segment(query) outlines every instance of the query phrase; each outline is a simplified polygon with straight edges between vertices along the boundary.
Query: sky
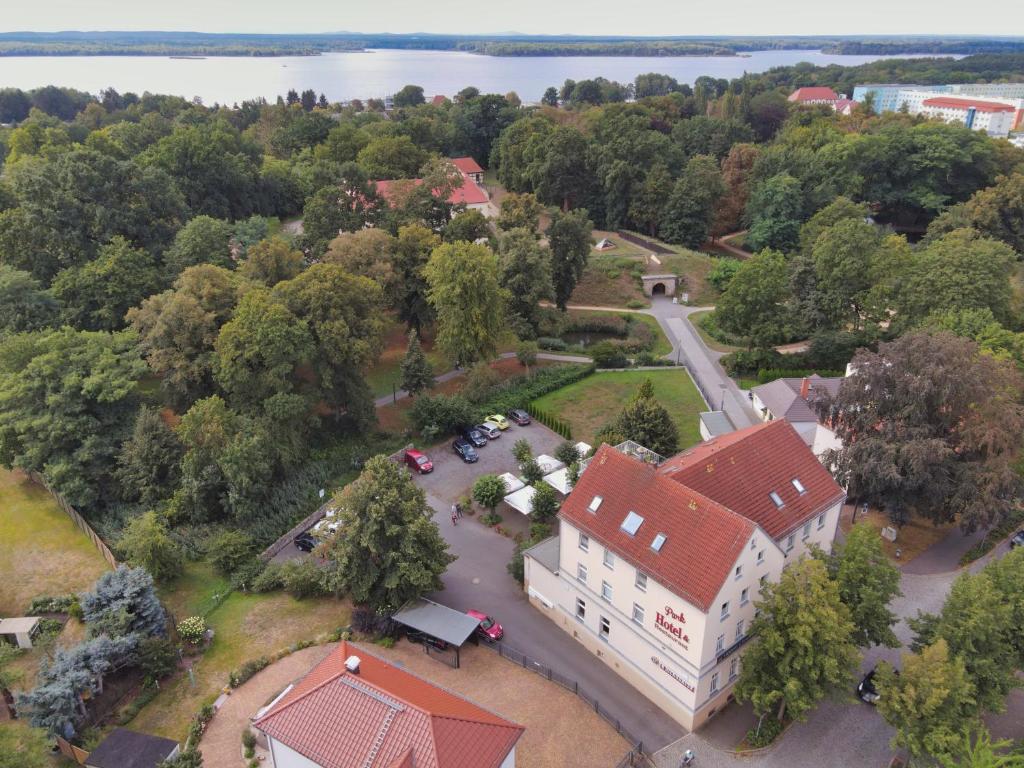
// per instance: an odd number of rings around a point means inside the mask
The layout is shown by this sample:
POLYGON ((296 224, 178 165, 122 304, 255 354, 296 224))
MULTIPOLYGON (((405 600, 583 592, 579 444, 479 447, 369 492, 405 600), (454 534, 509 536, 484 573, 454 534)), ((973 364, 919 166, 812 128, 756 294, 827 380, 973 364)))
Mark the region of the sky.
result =
POLYGON ((1019 0, 971 0, 970 4, 952 0, 670 0, 496 0, 475 3, 464 0, 202 0, 2 0, 0 31, 116 30, 180 30, 218 32, 324 33, 341 31, 410 33, 417 32, 474 34, 485 33, 663 35, 898 34, 1024 35, 1024 3, 1019 0))

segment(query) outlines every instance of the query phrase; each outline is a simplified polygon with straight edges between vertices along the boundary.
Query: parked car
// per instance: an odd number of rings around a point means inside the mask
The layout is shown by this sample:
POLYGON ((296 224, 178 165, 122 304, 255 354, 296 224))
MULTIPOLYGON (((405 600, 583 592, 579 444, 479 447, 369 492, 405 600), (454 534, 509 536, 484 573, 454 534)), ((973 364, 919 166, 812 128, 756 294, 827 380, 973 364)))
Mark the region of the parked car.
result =
MULTIPOLYGON (((874 706, 880 700, 880 695, 875 684, 875 678, 877 670, 877 666, 870 670, 856 687, 856 694, 864 702, 874 706)), ((898 669, 895 674, 899 675, 898 669)))
POLYGON ((488 441, 486 436, 475 426, 468 426, 460 429, 459 434, 474 446, 478 448, 486 445, 488 441))
POLYGON ((325 517, 314 525, 310 532, 313 536, 326 537, 327 535, 335 533, 340 523, 330 517, 325 517))
POLYGON ((1024 529, 1023 529, 1016 532, 1010 540, 1010 547, 1015 548, 1019 546, 1024 546, 1024 529))
POLYGON ((489 642, 495 642, 503 639, 503 628, 497 621, 485 613, 475 610, 467 610, 467 615, 479 620, 479 624, 476 630, 476 634, 483 639, 489 642))
POLYGON ((508 420, 503 416, 499 414, 495 414, 486 417, 486 421, 494 423, 499 429, 503 431, 509 428, 510 424, 508 420))
POLYGON ((531 424, 531 419, 529 415, 525 410, 519 409, 513 409, 508 412, 507 416, 511 421, 520 426, 525 426, 531 424))
POLYGON ((439 650, 445 650, 449 647, 447 642, 417 630, 411 629, 406 629, 406 638, 411 642, 430 646, 439 650))
POLYGON ((475 449, 467 439, 459 438, 453 442, 452 447, 456 454, 460 456, 465 463, 473 463, 477 462, 479 457, 475 449))
POLYGON ((407 466, 414 471, 423 474, 429 473, 433 471, 433 465, 427 455, 420 451, 415 449, 407 449, 404 454, 404 459, 407 466))
POLYGON ((501 432, 497 425, 490 421, 486 421, 474 427, 490 440, 496 439, 501 437, 501 432))
POLYGON ((304 531, 296 536, 293 541, 296 548, 303 552, 311 552, 318 544, 318 542, 310 532, 304 531))

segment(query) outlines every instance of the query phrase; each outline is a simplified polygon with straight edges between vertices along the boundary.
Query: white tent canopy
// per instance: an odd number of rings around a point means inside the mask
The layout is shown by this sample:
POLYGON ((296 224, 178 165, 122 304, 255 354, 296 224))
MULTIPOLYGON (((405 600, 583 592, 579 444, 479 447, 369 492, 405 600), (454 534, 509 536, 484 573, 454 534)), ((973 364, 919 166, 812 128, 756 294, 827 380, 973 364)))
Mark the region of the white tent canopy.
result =
POLYGON ((568 477, 568 468, 562 468, 543 477, 543 480, 561 494, 564 495, 568 494, 571 489, 568 477))
POLYGON ((498 476, 505 484, 507 494, 513 493, 523 488, 527 484, 510 472, 506 472, 498 476))
POLYGON ((551 456, 544 454, 542 454, 536 457, 536 461, 544 475, 549 474, 565 467, 564 463, 551 456))
POLYGON ((576 451, 581 458, 586 458, 592 449, 591 445, 585 442, 580 441, 575 444, 576 451))
POLYGON ((504 500, 509 506, 524 515, 529 515, 532 510, 532 500, 537 490, 532 486, 525 486, 506 496, 504 500))

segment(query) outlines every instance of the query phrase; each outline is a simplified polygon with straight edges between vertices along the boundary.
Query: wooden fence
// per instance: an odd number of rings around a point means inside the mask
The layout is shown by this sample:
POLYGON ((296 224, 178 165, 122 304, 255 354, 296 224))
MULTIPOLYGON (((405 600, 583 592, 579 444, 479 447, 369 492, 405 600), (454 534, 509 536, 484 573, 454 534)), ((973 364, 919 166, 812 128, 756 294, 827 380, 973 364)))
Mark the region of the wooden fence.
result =
POLYGON ((78 747, 71 744, 59 735, 56 739, 59 750, 63 755, 74 761, 79 765, 84 765, 90 753, 78 747))
POLYGON ((50 487, 44 478, 36 472, 30 472, 29 476, 33 481, 46 489, 55 500, 59 506, 89 538, 111 568, 116 569, 119 564, 115 556, 106 544, 79 513, 66 500, 62 495, 50 487))

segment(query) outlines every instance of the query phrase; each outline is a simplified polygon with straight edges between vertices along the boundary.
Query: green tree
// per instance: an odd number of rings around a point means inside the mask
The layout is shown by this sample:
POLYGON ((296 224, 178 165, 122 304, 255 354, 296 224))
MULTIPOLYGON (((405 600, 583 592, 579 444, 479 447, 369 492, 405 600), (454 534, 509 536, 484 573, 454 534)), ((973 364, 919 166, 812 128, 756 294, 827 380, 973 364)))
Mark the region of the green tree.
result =
POLYGON ((779 720, 786 716, 800 720, 830 692, 849 685, 857 659, 856 647, 852 639, 855 628, 840 598, 838 586, 830 579, 823 564, 815 559, 801 559, 784 570, 778 583, 768 582, 761 587, 760 614, 754 619, 750 631, 757 639, 744 654, 740 677, 735 688, 737 700, 752 702, 755 712, 762 716, 774 709, 779 720))
POLYGON ((586 137, 576 128, 561 126, 540 137, 528 170, 535 194, 540 202, 556 205, 567 211, 577 206, 597 183, 589 159, 589 144, 586 137))
POLYGON ((184 566, 184 560, 182 550, 169 534, 165 522, 152 510, 131 520, 125 528, 118 542, 118 547, 130 564, 144 568, 159 582, 167 582, 174 579, 182 573, 184 566))
POLYGON ((424 269, 434 249, 440 245, 440 238, 427 228, 419 224, 412 224, 399 228, 398 240, 392 262, 397 278, 397 285, 395 302, 399 318, 410 329, 420 333, 423 326, 433 320, 433 311, 427 297, 429 287, 424 273, 424 269))
POLYGON ((408 179, 416 177, 420 168, 427 159, 426 153, 415 145, 408 136, 380 136, 372 139, 357 155, 357 162, 372 179, 408 179))
POLYGON ((487 509, 492 516, 495 509, 509 492, 503 479, 495 475, 486 474, 478 477, 472 487, 472 494, 474 501, 487 509))
POLYGON ((869 294, 872 288, 876 262, 886 256, 881 254, 882 236, 874 226, 860 219, 848 218, 822 230, 811 247, 811 257, 814 263, 817 303, 823 316, 832 327, 843 328, 850 324, 856 329, 862 325, 869 294))
POLYGON ((230 576, 256 557, 256 546, 251 536, 242 531, 231 529, 223 531, 212 538, 207 545, 207 550, 211 564, 218 573, 225 576, 230 576))
POLYGON ((0 262, 0 340, 13 333, 39 330, 54 325, 57 320, 60 305, 50 291, 43 289, 42 285, 31 274, 0 262))
POLYGON ((424 90, 421 86, 413 85, 407 85, 394 94, 393 99, 394 106, 397 108, 418 106, 425 103, 424 90))
POLYGON ((747 208, 751 224, 746 240, 748 246, 756 252, 766 248, 788 252, 794 249, 798 242, 803 202, 800 182, 790 175, 783 173, 766 180, 753 189, 747 208))
POLYGON ((122 446, 117 461, 116 477, 121 487, 122 494, 126 499, 139 501, 149 507, 170 496, 177 484, 179 476, 179 465, 183 452, 181 444, 158 410, 143 406, 137 413, 131 434, 122 446))
POLYGON ((442 587, 441 576, 455 559, 431 518, 432 513, 424 494, 402 467, 383 456, 377 456, 368 461, 359 477, 345 489, 338 498, 340 527, 344 534, 336 537, 327 545, 329 580, 337 592, 340 586, 350 592, 354 602, 381 610, 394 611, 409 601, 442 587))
POLYGON ((499 241, 499 261, 501 273, 501 285, 508 291, 509 297, 508 311, 515 330, 522 336, 536 336, 541 322, 542 310, 539 303, 553 298, 552 273, 552 256, 548 249, 540 244, 532 232, 521 228, 507 231, 499 241))
POLYGON ((53 294, 62 305, 61 315, 63 322, 83 330, 117 330, 125 326, 125 316, 128 310, 159 289, 162 281, 153 258, 143 250, 134 248, 123 238, 119 236, 101 248, 98 258, 81 266, 69 268, 57 274, 52 285, 53 294))
POLYGON ((517 439, 512 447, 512 454, 516 461, 520 466, 524 464, 528 461, 533 458, 533 451, 532 446, 528 440, 524 438, 517 439))
POLYGON ((178 231, 171 246, 164 255, 164 266, 171 277, 176 276, 188 268, 200 264, 208 264, 232 270, 234 264, 231 256, 230 243, 233 232, 229 222, 202 215, 191 219, 178 231))
POLYGON ((401 288, 394 264, 398 241, 388 233, 380 229, 372 228, 353 232, 342 233, 332 241, 323 257, 323 261, 340 265, 349 273, 370 278, 380 285, 391 304, 401 288))
POLYGON ((857 646, 883 645, 893 648, 898 647, 899 643, 892 629, 898 618, 889 608, 891 601, 902 594, 899 589, 900 572, 888 559, 881 546, 881 541, 875 529, 865 523, 859 523, 850 530, 844 541, 828 559, 827 563, 830 575, 838 586, 840 598, 849 611, 855 630, 853 638, 857 646))
POLYGON ((906 749, 917 759, 943 759, 959 755, 962 745, 962 730, 977 721, 977 708, 974 685, 964 666, 963 658, 952 653, 942 638, 915 654, 902 654, 900 675, 887 664, 881 664, 875 681, 880 695, 876 708, 889 725, 895 728, 894 744, 906 749))
POLYGON ((926 243, 957 229, 968 227, 978 231, 982 236, 1004 242, 1019 254, 1024 252, 1024 181, 1024 173, 1018 173, 999 177, 993 186, 978 190, 969 200, 946 210, 929 224, 926 243))
POLYGON ((893 342, 880 344, 877 353, 861 350, 852 359, 853 374, 845 379, 836 397, 821 399, 818 412, 830 416, 843 446, 826 459, 853 497, 886 507, 897 521, 911 511, 931 520, 944 522, 958 519, 966 530, 995 523, 1009 511, 1009 500, 1017 496, 1020 479, 1013 467, 1020 450, 1019 434, 1024 427, 1024 410, 1020 403, 1020 375, 1012 366, 981 353, 974 342, 945 333, 914 333, 904 335, 893 342))
POLYGON ((146 367, 137 355, 131 333, 78 332, 66 327, 60 330, 25 336, 15 336, 0 346, 0 462, 7 467, 17 467, 38 472, 75 507, 88 509, 116 487, 111 476, 115 460, 137 404, 136 385, 146 367))
POLYGON ((916 634, 913 648, 917 650, 940 639, 945 641, 951 654, 962 659, 967 674, 973 683, 978 708, 994 712, 1004 712, 1006 697, 1014 687, 1020 687, 1014 672, 1018 658, 1013 617, 1013 606, 1007 602, 988 572, 975 574, 964 573, 957 577, 938 617, 923 613, 909 622, 916 634))
POLYGON ((401 388, 412 395, 416 395, 434 386, 434 373, 431 366, 422 350, 417 332, 413 330, 409 332, 409 340, 405 356, 401 364, 401 388))
MULTIPOLYGON (((1010 627, 1024 627, 1024 574, 1024 550, 1018 547, 999 559, 991 561, 984 570, 992 580, 993 585, 1010 609, 1010 627)), ((1013 644, 1017 659, 1016 664, 1018 669, 1024 667, 1024 636, 1019 632, 1011 632, 1010 640, 1013 644)))
POLYGON ((383 204, 376 190, 376 186, 366 171, 358 163, 345 163, 338 171, 339 182, 319 189, 307 200, 303 212, 303 234, 301 239, 302 247, 311 258, 318 258, 326 251, 329 244, 341 232, 355 232, 376 221, 383 204))
POLYGON ((924 323, 924 329, 934 331, 948 331, 956 335, 975 341, 983 351, 1001 360, 1009 360, 1014 362, 1020 367, 1024 367, 1024 334, 1011 331, 1003 327, 988 308, 981 309, 961 309, 932 314, 924 323))
POLYGON ((530 503, 531 520, 535 523, 547 523, 554 519, 560 506, 557 493, 553 487, 544 481, 534 482, 534 493, 530 503))
POLYGON ((962 737, 962 742, 958 751, 950 755, 939 756, 939 762, 942 768, 1022 768, 1024 764, 1024 755, 1019 750, 1011 754, 1005 751, 1013 748, 1013 743, 1009 740, 993 741, 989 732, 982 724, 974 728, 964 727, 962 737))
POLYGON ((428 298, 435 311, 437 319, 436 343, 449 358, 463 365, 493 358, 496 352, 499 339, 504 330, 506 292, 500 287, 498 262, 493 252, 485 246, 466 243, 444 244, 435 249, 424 271, 429 287, 428 298))
POLYGON ((304 266, 304 258, 301 251, 295 250, 282 238, 276 236, 260 242, 248 248, 246 257, 239 270, 244 277, 271 287, 282 281, 292 279, 300 273, 304 266))
POLYGON ((228 510, 228 480, 222 468, 222 460, 239 429, 239 416, 229 409, 222 398, 215 396, 195 402, 176 427, 176 432, 185 450, 181 463, 181 482, 171 503, 171 513, 175 521, 205 522, 221 516, 228 510))
POLYGON ((489 239, 491 232, 490 225, 487 219, 478 209, 468 209, 458 213, 445 225, 442 231, 443 241, 451 243, 460 241, 469 242, 475 242, 482 239, 489 239))
POLYGON ((654 397, 651 383, 648 378, 640 386, 636 394, 611 425, 613 430, 628 439, 638 443, 663 456, 671 456, 678 451, 678 429, 667 410, 654 397))
POLYGON ((592 243, 593 224, 588 217, 587 209, 579 209, 566 213, 556 213, 552 215, 547 234, 552 261, 552 278, 556 303, 560 309, 564 309, 586 267, 592 243))
POLYGON ((811 254, 819 236, 839 223, 851 220, 863 222, 869 215, 869 206, 864 203, 857 203, 844 196, 839 196, 831 203, 817 212, 801 227, 799 239, 801 252, 811 254))
POLYGON ((681 176, 674 186, 661 215, 659 230, 660 236, 665 240, 692 248, 697 248, 706 240, 712 224, 715 207, 725 190, 717 161, 711 155, 696 155, 689 160, 681 176))
POLYGON ((538 354, 538 346, 536 342, 532 341, 521 341, 516 348, 516 357, 519 363, 526 368, 528 377, 530 374, 530 369, 536 362, 538 354))
POLYGON ((630 203, 629 218, 642 230, 653 236, 657 236, 667 203, 673 192, 673 180, 667 168, 660 163, 653 166, 647 173, 643 181, 635 190, 630 203))
POLYGON ((532 193, 511 193, 502 198, 497 225, 500 230, 509 231, 516 229, 526 229, 532 233, 536 233, 539 226, 540 215, 543 208, 532 193))
POLYGON ((719 326, 727 332, 749 340, 751 345, 764 345, 780 342, 787 334, 787 323, 785 302, 788 297, 788 277, 785 257, 778 251, 764 250, 743 262, 734 275, 727 288, 716 303, 715 318, 719 326))
POLYGON ((554 107, 558 107, 558 93, 557 89, 550 85, 544 92, 542 96, 541 103, 546 106, 554 107))

